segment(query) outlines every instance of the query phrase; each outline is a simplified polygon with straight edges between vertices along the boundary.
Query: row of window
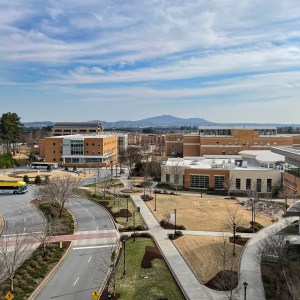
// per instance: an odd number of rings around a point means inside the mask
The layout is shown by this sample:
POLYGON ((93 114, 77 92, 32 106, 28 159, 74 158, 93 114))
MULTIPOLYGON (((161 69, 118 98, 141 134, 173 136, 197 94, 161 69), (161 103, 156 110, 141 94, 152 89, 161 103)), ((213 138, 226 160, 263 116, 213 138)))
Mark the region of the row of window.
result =
MULTIPOLYGON (((245 143, 241 144, 244 146, 248 145, 246 146, 248 146, 251 144, 248 142, 245 143)), ((266 145, 270 146, 271 144, 270 142, 267 142, 266 145)), ((218 141, 217 140, 216 145, 220 145, 220 142, 218 141)), ((232 142, 228 142, 228 145, 233 145, 232 142)), ((235 145, 239 145, 239 142, 235 142, 234 146, 235 145)), ((254 142, 253 145, 258 145, 258 143, 256 142, 254 142)), ((273 142, 272 144, 275 145, 277 145, 277 142, 273 142)), ((260 142, 260 145, 264 145, 264 142, 260 142)), ((222 142, 222 145, 225 146, 225 142, 222 142)))
MULTIPOLYGON (((190 175, 190 187, 193 188, 201 188, 205 189, 209 188, 209 176, 207 175, 190 175)), ((263 182, 262 179, 256 179, 256 181, 251 180, 253 179, 248 178, 247 180, 246 178, 246 190, 250 190, 253 188, 258 192, 262 192, 262 186, 263 182)), ((214 176, 214 188, 217 190, 224 190, 225 186, 224 184, 225 182, 225 177, 221 175, 222 176, 218 175, 214 176)), ((236 177, 235 182, 235 190, 241 190, 241 179, 236 177)), ((272 192, 272 179, 267 179, 267 192, 272 192)), ((170 174, 166 174, 166 182, 170 182, 170 174)), ((177 181, 178 183, 178 178, 177 181)))

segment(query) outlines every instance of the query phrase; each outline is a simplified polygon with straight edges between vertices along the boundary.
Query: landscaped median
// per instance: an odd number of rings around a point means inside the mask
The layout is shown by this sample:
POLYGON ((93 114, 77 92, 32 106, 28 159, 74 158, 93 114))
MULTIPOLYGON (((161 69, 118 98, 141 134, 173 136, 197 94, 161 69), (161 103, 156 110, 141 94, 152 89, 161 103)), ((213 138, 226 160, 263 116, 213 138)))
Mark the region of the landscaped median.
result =
MULTIPOLYGON (((51 236, 57 235, 74 233, 74 221, 71 214, 65 209, 63 210, 61 219, 59 216, 59 207, 50 201, 42 200, 43 201, 35 200, 31 203, 42 211, 47 221, 47 223, 40 227, 37 233, 24 235, 24 240, 22 241, 23 236, 18 233, 10 238, 6 237, 2 244, 7 245, 17 245, 13 248, 22 247, 28 251, 29 247, 21 243, 27 243, 28 245, 32 243, 40 243, 40 246, 20 265, 16 268, 13 277, 13 282, 7 278, 0 285, 0 296, 1 300, 9 290, 14 296, 14 300, 27 300, 59 262, 69 248, 71 242, 49 243, 51 236)), ((21 251, 13 250, 14 254, 25 255, 21 251)))
POLYGON ((84 190, 79 190, 78 193, 82 196, 87 198, 99 204, 105 208, 111 215, 116 223, 120 225, 119 228, 120 231, 133 231, 135 226, 135 230, 145 230, 146 226, 140 213, 135 205, 129 195, 118 194, 114 195, 110 194, 96 193, 96 194, 90 191, 84 190))
POLYGON ((110 299, 129 300, 151 300, 155 299, 160 300, 174 300, 185 299, 163 258, 159 250, 150 237, 136 237, 135 241, 131 238, 127 239, 125 243, 125 276, 124 273, 124 247, 122 246, 116 272, 116 284, 115 297, 113 294, 112 280, 104 290, 101 296, 101 300, 107 299, 108 292, 113 295, 110 299))

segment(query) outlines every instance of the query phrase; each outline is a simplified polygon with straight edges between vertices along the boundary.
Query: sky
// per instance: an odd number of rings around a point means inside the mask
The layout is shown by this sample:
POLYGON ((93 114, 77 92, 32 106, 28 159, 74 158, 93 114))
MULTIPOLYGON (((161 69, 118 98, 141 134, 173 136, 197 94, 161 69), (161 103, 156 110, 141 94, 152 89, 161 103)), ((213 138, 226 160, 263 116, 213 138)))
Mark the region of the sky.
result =
POLYGON ((300 0, 183 0, 58 0, 30 0, 14 1, 0 0, 0 113, 16 112, 23 122, 48 120, 55 121, 77 121, 100 120, 106 121, 135 120, 166 114, 184 118, 198 117, 214 122, 253 122, 300 123, 300 0))

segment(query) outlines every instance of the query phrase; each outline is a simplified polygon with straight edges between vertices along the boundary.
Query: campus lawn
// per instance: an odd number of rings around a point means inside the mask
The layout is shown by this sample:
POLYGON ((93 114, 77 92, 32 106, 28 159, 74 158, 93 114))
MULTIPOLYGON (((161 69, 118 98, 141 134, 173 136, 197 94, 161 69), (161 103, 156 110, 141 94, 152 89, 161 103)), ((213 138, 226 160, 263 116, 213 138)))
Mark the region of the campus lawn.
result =
MULTIPOLYGON (((184 225, 187 230, 197 230, 220 231, 231 231, 230 227, 227 224, 230 223, 230 212, 233 212, 237 208, 238 221, 236 221, 237 226, 242 226, 249 227, 251 219, 251 211, 248 211, 241 206, 237 204, 235 200, 217 198, 203 197, 191 195, 167 195, 157 194, 157 208, 154 212, 154 200, 146 202, 148 206, 152 211, 158 221, 168 218, 175 208, 177 209, 177 224, 184 225)), ((264 226, 270 225, 272 223, 270 217, 266 215, 261 214, 256 217, 256 221, 264 226)))
POLYGON ((121 254, 121 258, 117 270, 117 284, 116 293, 120 294, 119 300, 143 300, 164 299, 175 300, 184 299, 181 292, 163 259, 156 259, 152 260, 152 268, 141 268, 141 264, 145 251, 146 246, 155 246, 152 240, 148 238, 137 238, 135 243, 132 238, 126 241, 126 277, 123 276, 123 251, 121 254), (144 280, 144 276, 148 276, 148 278, 144 280))
MULTIPOLYGON (((174 241, 175 245, 181 254, 187 262, 198 278, 202 283, 205 283, 213 278, 218 272, 222 271, 222 263, 221 250, 217 251, 215 247, 220 247, 223 240, 223 237, 205 236, 190 236, 186 235, 174 241)), ((243 247, 239 245, 236 245, 235 252, 236 254, 233 261, 233 266, 232 270, 237 272, 240 257, 243 247)), ((231 270, 231 261, 233 250, 233 244, 229 244, 229 249, 226 255, 228 261, 226 264, 226 269, 231 270)))

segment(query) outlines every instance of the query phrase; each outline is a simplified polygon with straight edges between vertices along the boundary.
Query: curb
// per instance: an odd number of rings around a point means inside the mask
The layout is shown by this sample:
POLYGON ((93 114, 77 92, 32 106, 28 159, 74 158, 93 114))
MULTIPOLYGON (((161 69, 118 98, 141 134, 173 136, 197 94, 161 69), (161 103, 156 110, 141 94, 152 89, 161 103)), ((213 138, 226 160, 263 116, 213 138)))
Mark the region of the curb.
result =
POLYGON ((2 215, 0 215, 0 225, 2 222, 2 228, 0 232, 0 235, 1 237, 4 231, 6 226, 6 222, 4 216, 2 215))
POLYGON ((73 243, 71 242, 68 248, 61 259, 59 261, 50 272, 43 280, 35 290, 30 296, 28 299, 29 300, 34 300, 45 286, 51 278, 58 270, 66 258, 70 253, 73 247, 73 243))

